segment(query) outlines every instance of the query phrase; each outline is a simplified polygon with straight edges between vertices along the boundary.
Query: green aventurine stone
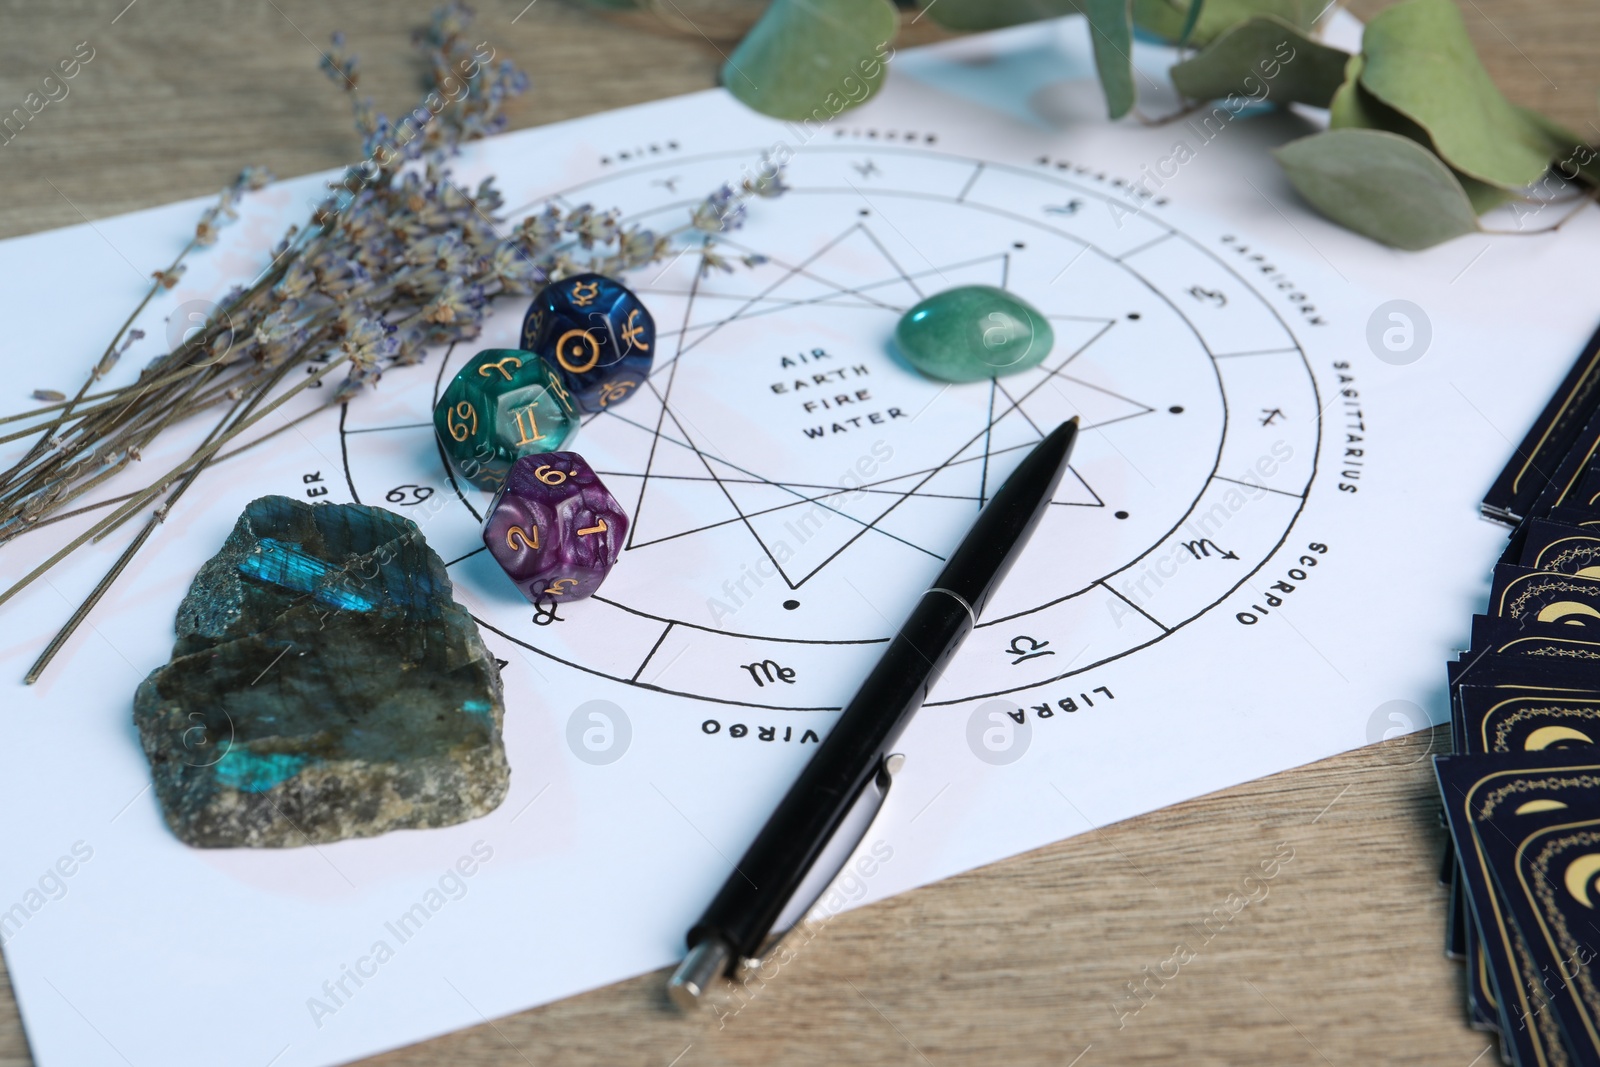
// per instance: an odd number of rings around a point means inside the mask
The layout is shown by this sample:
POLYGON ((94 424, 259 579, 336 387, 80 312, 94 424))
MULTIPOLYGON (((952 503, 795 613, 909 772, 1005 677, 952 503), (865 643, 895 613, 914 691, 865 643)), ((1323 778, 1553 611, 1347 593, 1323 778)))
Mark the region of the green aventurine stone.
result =
POLYGON ((177 613, 177 640, 171 660, 144 680, 134 698, 134 716, 164 816, 179 839, 200 847, 276 847, 323 843, 398 829, 446 826, 489 813, 509 789, 509 771, 501 736, 504 707, 498 668, 467 611, 454 601, 445 568, 413 522, 379 508, 356 505, 310 505, 279 495, 252 501, 217 555, 202 565, 177 613))
POLYGON ((977 381, 1015 373, 1037 365, 1049 354, 1054 342, 1053 331, 1042 313, 1009 292, 989 286, 975 285, 952 288, 922 300, 900 319, 895 335, 902 354, 916 369, 933 378, 955 382, 977 381))

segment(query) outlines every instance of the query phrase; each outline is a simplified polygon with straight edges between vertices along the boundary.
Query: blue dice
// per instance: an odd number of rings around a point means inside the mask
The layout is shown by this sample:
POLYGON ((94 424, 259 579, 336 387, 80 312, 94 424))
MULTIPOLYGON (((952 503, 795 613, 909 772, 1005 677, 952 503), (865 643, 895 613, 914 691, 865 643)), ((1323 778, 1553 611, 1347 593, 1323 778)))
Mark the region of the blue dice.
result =
POLYGON ((621 402, 645 383, 654 357, 655 329, 652 317, 635 294, 616 281, 599 274, 584 273, 549 284, 536 296, 523 323, 522 348, 538 354, 556 371, 580 412, 595 413, 621 402))

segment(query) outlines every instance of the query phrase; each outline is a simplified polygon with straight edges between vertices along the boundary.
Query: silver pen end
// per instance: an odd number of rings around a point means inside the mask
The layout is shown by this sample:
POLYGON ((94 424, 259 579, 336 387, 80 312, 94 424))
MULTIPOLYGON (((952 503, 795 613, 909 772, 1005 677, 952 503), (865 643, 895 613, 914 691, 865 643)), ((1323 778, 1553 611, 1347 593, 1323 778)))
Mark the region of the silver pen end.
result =
POLYGON ((719 938, 709 937, 691 949, 669 980, 667 988, 669 997, 677 1007, 686 1011, 694 1009, 706 991, 721 981, 732 954, 731 948, 719 938))

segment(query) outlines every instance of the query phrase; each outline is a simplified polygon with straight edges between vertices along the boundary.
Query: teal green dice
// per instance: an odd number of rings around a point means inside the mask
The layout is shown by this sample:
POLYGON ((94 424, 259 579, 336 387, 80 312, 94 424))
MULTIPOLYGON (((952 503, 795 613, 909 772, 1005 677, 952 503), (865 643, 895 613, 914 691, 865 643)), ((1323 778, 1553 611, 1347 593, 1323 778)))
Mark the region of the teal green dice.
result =
POLYGON ((930 296, 914 306, 898 321, 895 340, 903 356, 913 367, 929 377, 952 382, 973 382, 1016 373, 1036 366, 1048 356, 1054 342, 1053 331, 1044 315, 1026 302, 1005 290, 982 285, 956 287, 930 296))
POLYGON ((559 376, 536 354, 518 349, 492 349, 479 352, 456 374, 441 395, 434 412, 435 431, 444 453, 459 478, 490 492, 501 487, 513 463, 521 456, 559 450, 571 439, 579 424, 578 412, 559 376))

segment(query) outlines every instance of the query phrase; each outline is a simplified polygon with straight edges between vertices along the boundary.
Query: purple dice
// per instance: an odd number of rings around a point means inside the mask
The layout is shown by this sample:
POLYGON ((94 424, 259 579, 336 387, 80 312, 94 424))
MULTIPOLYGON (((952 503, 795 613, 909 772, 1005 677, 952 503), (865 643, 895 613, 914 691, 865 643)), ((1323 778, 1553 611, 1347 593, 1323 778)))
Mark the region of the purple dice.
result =
POLYGON ((629 519, 586 461, 575 452, 558 451, 524 456, 516 460, 492 502, 482 531, 489 551, 521 592, 535 604, 572 601, 592 595, 604 580, 622 550, 629 519))

